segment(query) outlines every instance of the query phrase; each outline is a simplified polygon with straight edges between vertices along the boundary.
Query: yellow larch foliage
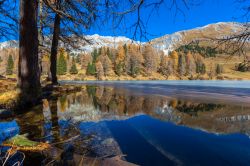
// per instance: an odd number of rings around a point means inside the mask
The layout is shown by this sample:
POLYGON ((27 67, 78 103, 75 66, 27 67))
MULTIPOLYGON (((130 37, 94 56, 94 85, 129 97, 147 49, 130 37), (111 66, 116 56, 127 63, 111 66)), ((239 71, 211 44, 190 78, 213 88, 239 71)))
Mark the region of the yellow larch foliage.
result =
POLYGON ((119 62, 123 62, 125 58, 125 51, 123 47, 124 46, 119 46, 118 49, 118 51, 116 59, 116 63, 118 64, 119 62))
POLYGON ((178 66, 178 60, 179 56, 177 52, 175 51, 173 51, 170 55, 171 59, 172 58, 174 62, 174 67, 177 68, 178 66))

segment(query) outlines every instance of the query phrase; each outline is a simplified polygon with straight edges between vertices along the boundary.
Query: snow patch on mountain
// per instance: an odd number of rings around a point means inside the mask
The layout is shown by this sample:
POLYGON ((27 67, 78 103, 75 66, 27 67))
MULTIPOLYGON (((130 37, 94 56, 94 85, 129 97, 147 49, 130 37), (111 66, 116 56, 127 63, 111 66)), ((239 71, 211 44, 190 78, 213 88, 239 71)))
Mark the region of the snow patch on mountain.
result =
POLYGON ((168 55, 169 53, 170 52, 174 50, 175 48, 176 43, 178 43, 182 41, 182 36, 181 32, 177 32, 171 35, 166 35, 163 37, 156 39, 152 40, 151 42, 154 48, 159 49, 157 50, 161 50, 165 53, 164 54, 168 55))
POLYGON ((112 37, 114 36, 101 36, 97 34, 94 35, 86 35, 85 38, 90 41, 90 44, 87 43, 83 41, 79 41, 80 45, 79 46, 79 50, 76 50, 75 53, 81 53, 79 52, 83 51, 88 53, 93 51, 95 49, 93 48, 108 47, 115 48, 119 45, 122 44, 136 43, 140 43, 136 41, 134 41, 126 37, 122 36, 112 37))

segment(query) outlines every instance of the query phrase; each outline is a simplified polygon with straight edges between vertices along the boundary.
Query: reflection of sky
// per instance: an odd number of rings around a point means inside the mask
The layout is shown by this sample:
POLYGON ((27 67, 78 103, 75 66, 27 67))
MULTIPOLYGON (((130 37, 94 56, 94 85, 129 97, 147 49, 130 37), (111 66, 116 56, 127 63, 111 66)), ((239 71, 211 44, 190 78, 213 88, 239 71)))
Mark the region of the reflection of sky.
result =
POLYGON ((16 121, 14 119, 13 121, 7 122, 0 122, 0 142, 1 142, 18 134, 19 134, 20 130, 20 129, 16 121))
MULTIPOLYGON (((101 109, 94 107, 94 102, 79 103, 78 101, 58 104, 58 121, 60 129, 60 136, 66 135, 65 131, 73 124, 80 130, 82 138, 86 136, 92 139, 88 142, 94 152, 99 156, 106 156, 123 154, 127 155, 126 159, 133 163, 141 165, 179 165, 183 164, 188 165, 246 165, 250 162, 250 141, 247 135, 241 134, 216 134, 182 126, 167 122, 160 121, 165 120, 184 125, 190 121, 181 121, 181 115, 185 118, 186 115, 191 115, 185 109, 191 109, 200 112, 212 109, 213 107, 208 104, 204 104, 204 109, 194 103, 178 103, 179 100, 173 100, 177 103, 166 102, 164 97, 164 102, 154 102, 153 98, 145 98, 140 108, 132 106, 137 104, 136 96, 129 94, 129 98, 124 97, 129 100, 124 100, 128 110, 132 114, 125 115, 121 112, 117 112, 115 107, 112 109, 101 109), (137 114, 137 111, 142 110, 141 107, 145 109, 146 115, 137 114), (177 110, 176 106, 183 107, 183 110, 179 108, 177 110)), ((195 123, 190 126, 195 128, 201 126, 216 131, 218 127, 230 129, 234 132, 240 132, 243 127, 230 123, 214 123, 210 123, 214 120, 212 114, 207 115, 205 111, 199 118, 190 116, 189 120, 195 123)), ((147 84, 140 84, 142 90, 151 92, 158 88, 158 90, 165 94, 166 86, 161 84, 147 88, 143 88, 147 84)), ((197 88, 190 85, 182 88, 201 90, 217 91, 216 88, 206 89, 206 86, 197 88)), ((105 96, 98 104, 106 106, 110 106, 110 102, 104 103, 105 96)), ((132 85, 130 87, 136 94, 140 88, 132 85)), ((238 88, 233 90, 234 94, 239 94, 242 89, 238 88)), ((171 85, 167 85, 178 89, 178 86, 171 85)), ((154 101, 160 101, 159 97, 154 101)), ((228 114, 222 111, 221 114, 228 114)), ((232 111, 232 109, 226 111, 232 111)))
POLYGON ((60 132, 60 135, 62 138, 65 134, 70 125, 70 120, 58 120, 58 122, 60 129, 59 128, 60 132))
POLYGON ((126 159, 131 162, 141 165, 176 165, 185 163, 185 165, 248 165, 250 160, 250 140, 246 135, 240 134, 218 135, 182 126, 180 126, 167 122, 163 122, 145 115, 142 115, 122 121, 104 121, 96 123, 86 123, 82 122, 79 126, 80 131, 84 134, 97 133, 94 142, 106 148, 105 151, 120 150, 120 153, 127 155, 126 159), (112 141, 105 141, 107 140, 114 140, 112 141))
POLYGON ((43 126, 44 130, 44 141, 47 142, 51 143, 53 141, 52 128, 52 123, 51 118, 52 120, 50 108, 49 107, 45 107, 43 108, 44 122, 45 122, 43 126))
POLYGON ((48 122, 44 123, 44 132, 45 130, 44 134, 44 138, 45 142, 47 142, 51 143, 53 141, 52 128, 52 122, 48 122))

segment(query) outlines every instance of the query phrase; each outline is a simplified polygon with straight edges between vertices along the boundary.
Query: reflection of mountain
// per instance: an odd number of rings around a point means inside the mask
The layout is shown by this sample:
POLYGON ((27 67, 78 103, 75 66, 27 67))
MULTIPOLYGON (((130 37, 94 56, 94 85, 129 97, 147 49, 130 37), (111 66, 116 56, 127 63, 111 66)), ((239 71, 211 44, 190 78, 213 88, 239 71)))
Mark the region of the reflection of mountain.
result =
POLYGON ((191 127, 198 128, 209 131, 209 132, 224 133, 244 133, 249 135, 250 131, 250 121, 249 117, 250 113, 250 109, 249 108, 239 107, 228 106, 224 106, 210 111, 208 112, 198 112, 197 116, 192 116, 187 114, 183 114, 183 112, 181 116, 182 118, 181 124, 183 124, 191 127))
MULTIPOLYGON (((138 94, 131 94, 127 91, 120 89, 115 89, 110 87, 98 86, 99 87, 91 86, 86 86, 83 91, 66 96, 66 101, 59 99, 57 102, 68 102, 68 106, 67 111, 62 112, 59 118, 70 119, 74 122, 95 122, 111 120, 124 120, 138 115, 145 114, 160 120, 173 122, 177 124, 189 126, 195 128, 199 128, 210 132, 221 133, 233 133, 238 132, 249 133, 250 129, 249 125, 250 111, 248 107, 244 108, 244 107, 221 105, 214 104, 196 103, 188 101, 180 101, 175 99, 162 96, 153 96, 138 94)), ((61 109, 59 104, 58 110, 61 109)), ((61 103, 62 106, 66 104, 61 103)))

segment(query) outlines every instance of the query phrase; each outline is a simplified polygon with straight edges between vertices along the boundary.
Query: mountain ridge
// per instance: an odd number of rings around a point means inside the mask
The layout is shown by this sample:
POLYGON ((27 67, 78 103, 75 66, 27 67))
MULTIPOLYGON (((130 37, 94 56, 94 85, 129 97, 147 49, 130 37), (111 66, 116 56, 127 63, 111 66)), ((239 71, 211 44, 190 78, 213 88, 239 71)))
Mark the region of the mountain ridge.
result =
MULTIPOLYGON (((210 37, 221 37, 226 36, 242 31, 244 28, 244 24, 237 22, 217 22, 219 23, 214 23, 206 25, 201 27, 197 27, 192 29, 178 31, 171 34, 167 34, 157 38, 151 40, 147 42, 141 42, 133 40, 125 36, 102 36, 97 34, 91 35, 87 35, 84 37, 92 42, 89 44, 85 41, 77 41, 78 50, 70 51, 73 53, 92 52, 94 48, 107 47, 116 47, 120 44, 126 44, 131 43, 144 44, 149 43, 157 49, 162 51, 167 54, 182 45, 187 44, 195 40, 205 39, 206 36, 210 37)), ((0 43, 0 49, 9 48, 17 48, 18 44, 17 40, 11 40, 0 43)), ((50 39, 48 38, 45 44, 49 47, 50 43, 50 39)), ((61 43, 60 43, 60 47, 68 47, 61 43)))

